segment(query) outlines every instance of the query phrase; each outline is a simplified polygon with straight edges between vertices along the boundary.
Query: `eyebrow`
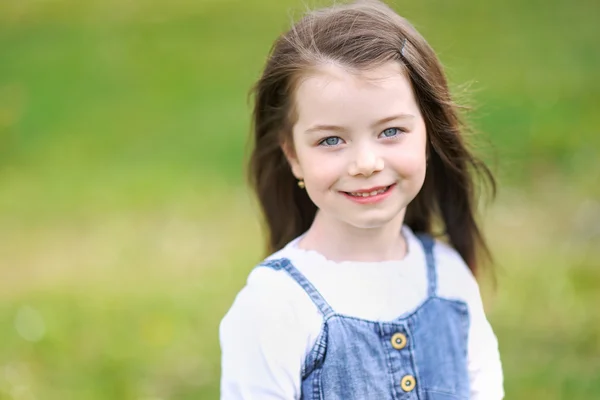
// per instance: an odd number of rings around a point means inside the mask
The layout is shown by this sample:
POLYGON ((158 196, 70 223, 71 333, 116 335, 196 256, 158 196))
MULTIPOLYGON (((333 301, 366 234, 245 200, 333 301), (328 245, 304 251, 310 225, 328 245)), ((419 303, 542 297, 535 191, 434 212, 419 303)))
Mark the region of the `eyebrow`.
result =
MULTIPOLYGON (((305 130, 305 133, 310 133, 318 131, 324 131, 343 132, 347 130, 345 127, 334 125, 321 124, 317 124, 305 130)), ((415 118, 415 116, 411 114, 399 114, 387 117, 386 117, 374 123, 371 127, 376 127, 391 121, 404 119, 411 120, 415 118)))

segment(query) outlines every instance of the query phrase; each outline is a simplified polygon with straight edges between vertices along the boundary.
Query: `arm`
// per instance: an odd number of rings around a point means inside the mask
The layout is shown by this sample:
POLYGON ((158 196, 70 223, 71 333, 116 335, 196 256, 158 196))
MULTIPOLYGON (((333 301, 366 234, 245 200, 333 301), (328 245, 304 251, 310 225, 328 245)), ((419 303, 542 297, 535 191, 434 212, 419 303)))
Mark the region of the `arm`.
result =
POLYGON ((436 248, 436 258, 439 262, 438 274, 439 278, 439 292, 443 297, 461 299, 467 303, 469 311, 470 320, 467 349, 468 355, 468 370, 471 390, 470 399, 475 400, 501 400, 504 396, 502 367, 498 347, 498 341, 486 317, 478 284, 468 267, 457 252, 446 244, 439 242, 436 248))
POLYGON ((305 355, 306 339, 306 323, 303 328, 288 291, 271 278, 288 278, 275 275, 275 271, 262 271, 259 273, 270 278, 271 284, 253 284, 250 278, 249 283, 237 296, 231 308, 220 324, 220 340, 222 355, 221 400, 245 400, 256 399, 265 400, 300 399, 301 373, 302 365, 305 355), (273 284, 279 285, 274 289, 273 284))
POLYGON ((473 278, 474 288, 469 303, 471 322, 469 334, 468 353, 468 368, 470 377, 471 397, 472 400, 501 400, 504 396, 502 367, 498 347, 498 341, 485 315, 483 306, 477 284, 473 278))

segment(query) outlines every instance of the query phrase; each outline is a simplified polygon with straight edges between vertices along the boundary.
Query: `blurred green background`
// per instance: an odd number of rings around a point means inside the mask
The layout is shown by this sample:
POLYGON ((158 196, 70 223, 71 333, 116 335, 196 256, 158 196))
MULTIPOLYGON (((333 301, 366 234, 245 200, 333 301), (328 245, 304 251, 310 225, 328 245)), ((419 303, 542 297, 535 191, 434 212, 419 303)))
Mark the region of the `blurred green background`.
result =
MULTIPOLYGON (((307 4, 297 0, 0 0, 0 399, 131 399, 218 399, 220 370, 218 324, 262 251, 258 210, 243 180, 249 128, 248 90, 257 77, 273 40, 307 4)), ((589 1, 509 1, 498 2, 426 0, 394 2, 394 7, 420 30, 438 52, 459 98, 476 107, 467 117, 480 133, 477 145, 500 179, 500 196, 485 212, 485 227, 497 259, 498 290, 493 294, 488 280, 482 280, 488 314, 500 341, 508 399, 600 399, 600 99, 599 2, 589 1)))

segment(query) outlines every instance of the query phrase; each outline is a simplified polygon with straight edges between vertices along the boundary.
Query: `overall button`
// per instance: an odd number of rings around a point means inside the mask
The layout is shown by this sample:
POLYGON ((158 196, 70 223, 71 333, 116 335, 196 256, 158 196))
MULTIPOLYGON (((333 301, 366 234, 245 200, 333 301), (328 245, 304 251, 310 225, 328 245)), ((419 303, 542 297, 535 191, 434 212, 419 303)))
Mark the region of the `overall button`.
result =
POLYGON ((407 340, 406 336, 402 333, 396 333, 392 336, 391 341, 392 347, 399 350, 404 348, 407 344, 407 340))
POLYGON ((411 391, 415 388, 416 384, 415 378, 411 375, 407 375, 403 377, 401 381, 401 385, 402 389, 406 392, 410 392, 411 391))

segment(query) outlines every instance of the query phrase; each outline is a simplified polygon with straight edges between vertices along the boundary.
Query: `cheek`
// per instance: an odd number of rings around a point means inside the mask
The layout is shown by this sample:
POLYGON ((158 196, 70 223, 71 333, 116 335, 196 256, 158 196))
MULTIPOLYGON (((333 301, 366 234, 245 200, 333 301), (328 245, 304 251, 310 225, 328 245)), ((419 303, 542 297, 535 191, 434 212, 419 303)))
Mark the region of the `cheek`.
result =
POLYGON ((334 164, 328 163, 319 163, 317 164, 311 164, 306 170, 305 168, 307 178, 310 180, 313 185, 317 185, 321 187, 329 186, 337 181, 340 175, 338 170, 334 164))
POLYGON ((424 126, 421 127, 416 129, 412 135, 408 139, 401 148, 400 154, 394 159, 394 164, 398 172, 406 178, 417 178, 424 177, 427 165, 426 148, 426 132, 424 126))
POLYGON ((393 162, 395 168, 397 172, 405 178, 416 178, 424 174, 426 169, 426 158, 424 152, 403 152, 399 157, 395 158, 393 162))
POLYGON ((298 160, 302 168, 307 186, 321 189, 330 187, 332 185, 339 179, 340 175, 341 167, 338 159, 330 154, 323 153, 317 149, 311 149, 307 151, 301 151, 298 156, 298 160))

